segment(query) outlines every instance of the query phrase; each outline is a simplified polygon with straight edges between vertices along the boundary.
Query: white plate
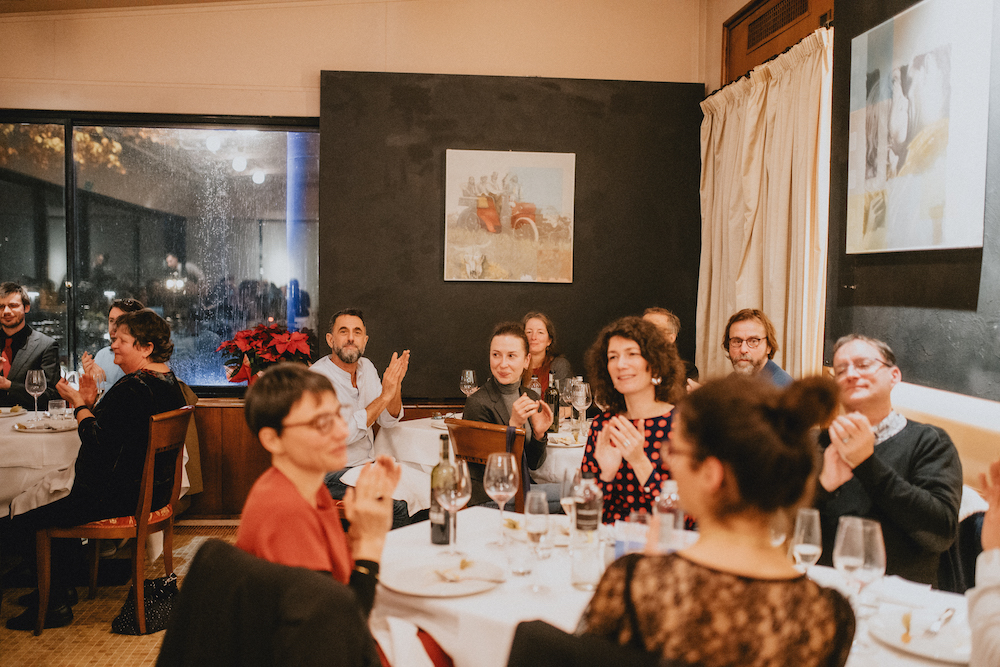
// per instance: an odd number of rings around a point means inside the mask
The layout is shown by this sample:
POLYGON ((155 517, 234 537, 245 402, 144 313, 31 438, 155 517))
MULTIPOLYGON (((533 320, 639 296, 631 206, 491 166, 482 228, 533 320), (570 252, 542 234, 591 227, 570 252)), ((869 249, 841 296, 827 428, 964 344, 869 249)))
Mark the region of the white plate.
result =
POLYGON ((969 664, 971 648, 971 631, 965 618, 959 618, 957 614, 933 637, 924 637, 923 633, 940 614, 944 609, 920 609, 911 611, 910 641, 905 644, 902 640, 904 628, 902 621, 903 609, 895 605, 884 608, 869 621, 869 633, 882 643, 904 652, 952 664, 969 664))
POLYGON ((15 417, 23 415, 28 414, 29 411, 23 408, 15 412, 11 412, 12 408, 10 407, 2 407, 0 410, 0 418, 15 417))
POLYGON ((32 427, 27 423, 23 422, 19 422, 12 425, 12 430, 22 433, 32 433, 41 434, 59 432, 76 431, 78 426, 75 420, 61 420, 57 422, 53 422, 48 420, 42 420, 37 427, 32 427))
POLYGON ((550 434, 548 438, 548 446, 566 448, 577 448, 584 447, 586 443, 586 439, 578 442, 572 440, 571 436, 555 434, 550 434))
POLYGON ((443 420, 433 420, 431 423, 431 427, 437 429, 443 430, 447 430, 448 426, 443 420))
POLYGON ((464 569, 460 568, 457 560, 443 556, 437 561, 397 570, 390 568, 380 574, 380 584, 386 588, 398 593, 420 597, 444 598, 470 596, 488 591, 500 585, 505 577, 503 569, 493 563, 473 561, 472 565, 464 569), (462 580, 455 582, 445 581, 434 571, 445 570, 456 574, 462 580))

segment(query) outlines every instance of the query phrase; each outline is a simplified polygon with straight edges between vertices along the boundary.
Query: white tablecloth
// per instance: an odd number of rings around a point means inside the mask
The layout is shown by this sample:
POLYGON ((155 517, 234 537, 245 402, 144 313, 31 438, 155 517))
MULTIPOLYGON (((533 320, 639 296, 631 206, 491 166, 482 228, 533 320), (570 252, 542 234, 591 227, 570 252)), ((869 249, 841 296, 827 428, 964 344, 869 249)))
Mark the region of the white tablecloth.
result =
POLYGON ((0 515, 7 515, 11 501, 23 492, 37 485, 49 474, 61 470, 67 471, 50 486, 64 488, 60 491, 39 490, 45 498, 40 497, 31 503, 34 507, 67 496, 72 485, 73 467, 81 443, 76 430, 62 432, 20 433, 13 430, 13 423, 26 421, 30 416, 27 411, 23 416, 0 418, 0 515))
MULTIPOLYGON (((374 630, 379 631, 387 626, 389 617, 404 618, 428 631, 452 657, 457 667, 503 667, 506 663, 516 626, 520 621, 540 619, 569 632, 574 631, 591 594, 573 589, 569 582, 570 564, 566 547, 555 547, 551 559, 533 562, 534 572, 526 577, 508 577, 507 582, 485 593, 460 598, 426 598, 400 594, 379 586, 371 621, 374 630), (534 582, 544 583, 550 590, 541 594, 532 593, 528 586, 534 582)), ((426 562, 449 562, 441 553, 445 548, 430 544, 430 524, 422 522, 388 533, 381 569, 388 573, 426 562)), ((495 510, 477 507, 458 512, 458 547, 467 553, 469 559, 493 562, 505 568, 504 554, 498 548, 485 546, 499 532, 499 513, 495 510)), ((903 653, 883 645, 869 635, 865 622, 859 622, 857 640, 847 667, 918 667, 944 664, 903 653)), ((911 601, 914 607, 935 612, 950 606, 958 610, 952 623, 967 623, 965 597, 949 593, 917 590, 911 601)), ((831 568, 813 567, 809 575, 823 585, 842 585, 840 574, 831 568)), ((883 610, 895 613, 890 603, 884 603, 883 610)), ((393 667, 406 667, 406 661, 397 661, 393 667)))

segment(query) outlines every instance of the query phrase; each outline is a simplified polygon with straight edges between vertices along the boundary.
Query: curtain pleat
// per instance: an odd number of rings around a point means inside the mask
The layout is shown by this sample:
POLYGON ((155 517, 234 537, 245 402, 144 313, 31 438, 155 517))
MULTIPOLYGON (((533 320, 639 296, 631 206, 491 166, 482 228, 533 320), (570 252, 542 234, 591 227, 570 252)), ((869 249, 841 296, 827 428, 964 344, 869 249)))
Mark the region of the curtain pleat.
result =
POLYGON ((833 30, 820 29, 780 56, 754 69, 750 76, 729 85, 701 103, 704 117, 701 129, 701 172, 702 248, 697 313, 696 362, 705 378, 727 374, 732 369, 721 344, 729 316, 743 308, 759 308, 769 315, 777 330, 779 351, 773 359, 795 378, 822 372, 828 221, 832 60, 833 30))

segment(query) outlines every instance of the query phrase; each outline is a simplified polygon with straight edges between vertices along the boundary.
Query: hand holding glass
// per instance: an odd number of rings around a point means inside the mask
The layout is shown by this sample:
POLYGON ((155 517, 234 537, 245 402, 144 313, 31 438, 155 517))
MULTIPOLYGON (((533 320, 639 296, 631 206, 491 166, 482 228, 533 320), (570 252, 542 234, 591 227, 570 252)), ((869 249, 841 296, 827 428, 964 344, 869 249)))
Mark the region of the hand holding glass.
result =
POLYGON ((46 391, 47 383, 43 370, 28 370, 25 379, 25 390, 34 397, 35 404, 34 419, 38 421, 38 397, 46 391))
POLYGON ((512 453, 501 452, 489 454, 486 469, 484 475, 484 488, 486 492, 497 504, 500 510, 500 537, 498 541, 492 544, 503 545, 505 540, 504 527, 504 505, 517 493, 519 477, 517 464, 512 453))
POLYGON ((471 481, 467 464, 465 460, 456 460, 446 466, 442 466, 442 475, 445 481, 442 486, 434 490, 436 498, 441 507, 450 512, 453 518, 452 529, 449 533, 449 549, 445 553, 449 555, 462 555, 455 547, 455 537, 457 520, 456 513, 471 499, 471 481))

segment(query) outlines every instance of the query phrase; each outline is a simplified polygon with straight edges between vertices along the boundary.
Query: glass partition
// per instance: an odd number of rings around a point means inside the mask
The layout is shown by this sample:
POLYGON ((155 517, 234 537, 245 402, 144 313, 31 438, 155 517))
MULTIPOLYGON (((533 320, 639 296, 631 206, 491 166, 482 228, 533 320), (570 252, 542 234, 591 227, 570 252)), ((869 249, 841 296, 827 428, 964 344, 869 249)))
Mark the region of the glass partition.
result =
POLYGON ((87 174, 86 164, 77 162, 79 195, 76 216, 80 276, 77 293, 79 335, 78 350, 95 352, 106 343, 107 311, 113 298, 135 297, 170 321, 175 349, 170 365, 179 378, 192 385, 227 384, 217 347, 237 331, 263 323, 287 324, 289 309, 287 295, 290 281, 297 280, 298 304, 292 304, 293 327, 314 327, 310 300, 318 288, 318 196, 318 133, 280 131, 80 126, 75 136, 116 147, 117 162, 87 174))
POLYGON ((61 359, 67 359, 66 282, 67 275, 65 209, 64 126, 59 124, 21 123, 0 123, 0 281, 18 282, 26 287, 30 298, 30 309, 25 318, 30 326, 59 340, 61 359))

